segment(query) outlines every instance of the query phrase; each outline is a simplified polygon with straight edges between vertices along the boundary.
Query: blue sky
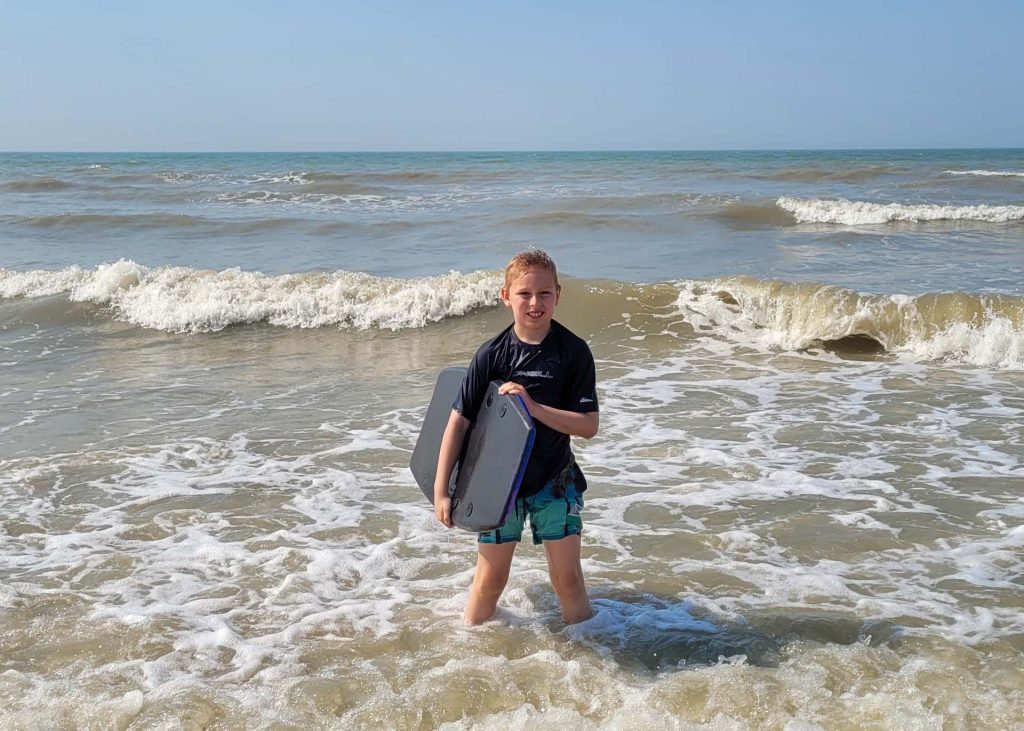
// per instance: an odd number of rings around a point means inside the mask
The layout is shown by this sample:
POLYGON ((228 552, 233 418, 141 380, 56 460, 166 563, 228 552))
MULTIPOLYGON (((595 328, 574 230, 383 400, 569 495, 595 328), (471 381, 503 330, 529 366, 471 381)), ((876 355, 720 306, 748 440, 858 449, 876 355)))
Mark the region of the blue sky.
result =
POLYGON ((1024 54, 1019 53, 1024 2, 653 2, 301 2, 58 2, 0 2, 0 151, 52 151, 716 149, 927 147, 1024 147, 1024 54))

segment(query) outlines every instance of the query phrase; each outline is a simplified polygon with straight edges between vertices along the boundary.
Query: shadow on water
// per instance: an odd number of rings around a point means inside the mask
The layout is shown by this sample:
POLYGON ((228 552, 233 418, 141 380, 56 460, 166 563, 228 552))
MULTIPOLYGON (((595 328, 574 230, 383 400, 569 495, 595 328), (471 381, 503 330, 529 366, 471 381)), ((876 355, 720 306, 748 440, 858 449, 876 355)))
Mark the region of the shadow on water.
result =
POLYGON ((756 610, 743 617, 731 618, 713 617, 693 602, 666 599, 645 594, 629 596, 596 596, 591 599, 596 615, 589 621, 566 628, 565 632, 568 637, 592 648, 601 655, 610 657, 625 668, 660 671, 712 665, 729 658, 743 657, 748 664, 763 667, 776 667, 781 663, 785 646, 795 642, 848 645, 863 642, 873 646, 886 644, 900 633, 899 627, 886 623, 861 620, 848 614, 793 609, 779 610, 756 610))
POLYGON ((821 343, 821 348, 841 358, 852 360, 874 360, 886 353, 886 349, 884 345, 870 336, 857 334, 833 340, 828 340, 821 343))

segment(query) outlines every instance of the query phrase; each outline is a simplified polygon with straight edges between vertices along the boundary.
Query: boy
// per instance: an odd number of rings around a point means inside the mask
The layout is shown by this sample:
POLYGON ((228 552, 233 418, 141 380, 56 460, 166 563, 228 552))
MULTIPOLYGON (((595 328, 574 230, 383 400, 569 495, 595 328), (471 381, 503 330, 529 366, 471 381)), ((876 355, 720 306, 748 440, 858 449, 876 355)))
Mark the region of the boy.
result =
POLYGON ((599 420, 594 359, 586 343, 552 318, 561 295, 554 261, 543 251, 531 250, 515 255, 506 267, 501 299, 512 311, 514 323, 479 348, 471 363, 446 428, 440 452, 434 491, 435 516, 447 527, 452 526, 448 483, 468 428, 476 417, 490 380, 503 381, 499 393, 520 395, 536 425, 535 441, 515 505, 505 525, 478 536, 478 560, 465 611, 465 620, 473 626, 491 618, 507 581, 515 547, 521 539, 525 518, 529 516, 534 543, 545 547, 551 583, 558 598, 563 619, 570 624, 588 619, 592 615, 580 563, 582 493, 587 486, 570 450, 570 434, 590 439, 598 432, 599 420))

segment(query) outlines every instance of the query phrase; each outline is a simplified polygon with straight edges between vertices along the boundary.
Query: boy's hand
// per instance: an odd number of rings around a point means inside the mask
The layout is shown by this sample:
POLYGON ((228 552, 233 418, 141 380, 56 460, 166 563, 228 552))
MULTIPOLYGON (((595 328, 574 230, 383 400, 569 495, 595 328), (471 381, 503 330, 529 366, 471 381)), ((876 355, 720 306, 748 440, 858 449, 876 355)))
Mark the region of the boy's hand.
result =
POLYGON ((440 497, 435 494, 434 502, 435 514, 437 518, 445 527, 449 528, 453 527, 451 516, 451 510, 452 502, 451 497, 445 495, 440 497))
POLYGON ((471 423, 457 411, 453 410, 450 415, 441 444, 434 484, 434 499, 435 517, 447 528, 453 527, 452 514, 452 501, 448 486, 463 442, 471 423))
POLYGON ((498 389, 498 393, 502 395, 519 395, 523 400, 529 413, 533 416, 535 407, 535 403, 524 386, 515 382, 509 381, 502 384, 498 389))

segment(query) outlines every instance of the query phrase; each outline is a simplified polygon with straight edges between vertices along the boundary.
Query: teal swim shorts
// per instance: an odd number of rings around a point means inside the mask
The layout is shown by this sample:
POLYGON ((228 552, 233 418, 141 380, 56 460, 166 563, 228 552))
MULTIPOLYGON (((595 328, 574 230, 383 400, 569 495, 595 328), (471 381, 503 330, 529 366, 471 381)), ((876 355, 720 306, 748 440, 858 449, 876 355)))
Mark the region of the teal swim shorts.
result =
POLYGON ((583 498, 574 479, 562 483, 560 488, 557 483, 561 480, 557 478, 547 482, 540 491, 528 497, 517 499, 505 523, 499 528, 481 533, 477 542, 487 544, 498 544, 521 541, 525 523, 528 515, 533 536, 533 542, 536 546, 546 541, 556 541, 572 535, 579 535, 582 530, 581 510, 583 506, 583 498))

